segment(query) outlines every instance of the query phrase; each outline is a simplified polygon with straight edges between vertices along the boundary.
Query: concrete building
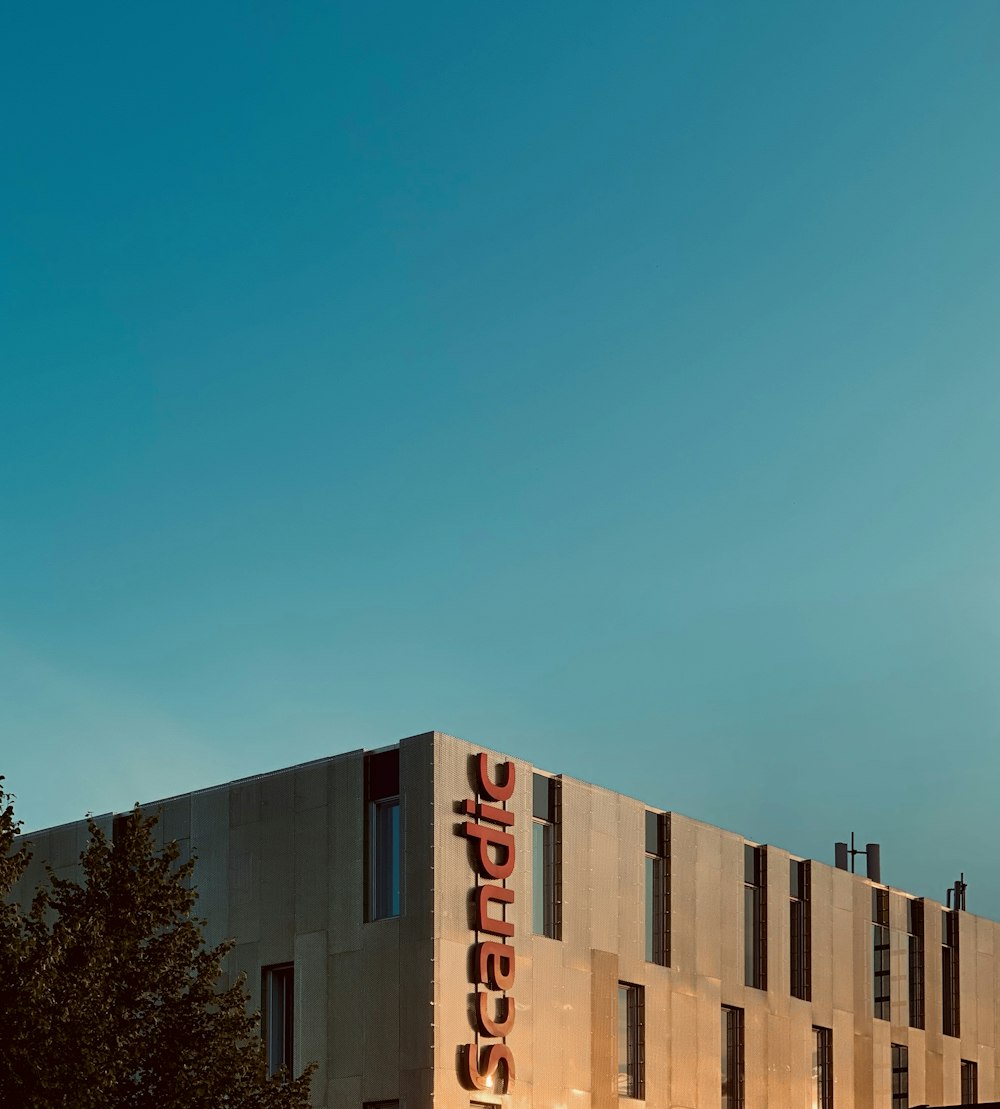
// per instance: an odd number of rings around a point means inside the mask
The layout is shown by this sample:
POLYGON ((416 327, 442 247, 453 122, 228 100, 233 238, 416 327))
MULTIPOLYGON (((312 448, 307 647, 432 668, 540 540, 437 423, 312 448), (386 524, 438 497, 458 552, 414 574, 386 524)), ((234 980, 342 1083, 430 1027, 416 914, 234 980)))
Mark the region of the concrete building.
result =
MULTIPOLYGON (((158 802, 161 835, 198 856, 196 878, 210 941, 237 937, 228 973, 244 971, 263 1014, 271 1064, 319 1062, 313 1088, 316 1109, 468 1109, 472 1106, 609 1109, 633 1102, 661 1109, 881 1109, 988 1101, 1000 1096, 997 1047, 1000 994, 1000 925, 685 817, 654 806, 437 733, 426 733, 377 752, 356 751, 158 802)), ((81 822, 30 834, 36 856, 23 888, 34 888, 45 858, 61 873, 72 873, 87 837, 81 822)), ((112 815, 98 820, 111 833, 112 815)))

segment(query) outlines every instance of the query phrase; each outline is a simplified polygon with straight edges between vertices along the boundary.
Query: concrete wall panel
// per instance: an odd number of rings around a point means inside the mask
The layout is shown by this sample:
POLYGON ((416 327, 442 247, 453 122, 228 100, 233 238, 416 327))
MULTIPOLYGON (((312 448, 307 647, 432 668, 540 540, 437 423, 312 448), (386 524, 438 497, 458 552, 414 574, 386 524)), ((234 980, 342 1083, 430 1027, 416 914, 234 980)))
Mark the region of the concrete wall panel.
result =
POLYGON ((326 934, 323 930, 307 934, 300 934, 295 937, 294 951, 295 975, 295 1026, 298 1031, 295 1038, 294 1067, 296 1075, 311 1061, 319 1064, 319 1076, 328 1074, 328 1060, 327 1055, 329 1044, 327 1007, 328 1003, 326 934))

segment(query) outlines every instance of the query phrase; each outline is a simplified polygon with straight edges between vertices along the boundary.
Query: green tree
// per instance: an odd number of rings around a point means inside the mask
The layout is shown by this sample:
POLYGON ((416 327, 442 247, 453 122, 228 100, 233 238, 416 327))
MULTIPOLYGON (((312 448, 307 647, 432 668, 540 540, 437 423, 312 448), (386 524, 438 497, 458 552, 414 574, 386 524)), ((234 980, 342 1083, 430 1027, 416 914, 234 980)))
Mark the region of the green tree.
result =
POLYGON ((260 1014, 248 1012, 244 978, 220 989, 222 962, 234 941, 206 949, 203 920, 192 914, 198 893, 188 886, 195 860, 179 863, 176 843, 157 851, 152 833, 158 817, 143 815, 138 806, 117 825, 111 840, 90 820, 90 841, 81 858, 82 880, 59 879, 51 870, 26 910, 10 902, 11 890, 31 859, 24 845, 15 851, 16 823, 10 797, 0 784, 0 1105, 7 1109, 308 1109, 312 1065, 297 1079, 283 1073, 269 1077, 258 1029, 260 1014))

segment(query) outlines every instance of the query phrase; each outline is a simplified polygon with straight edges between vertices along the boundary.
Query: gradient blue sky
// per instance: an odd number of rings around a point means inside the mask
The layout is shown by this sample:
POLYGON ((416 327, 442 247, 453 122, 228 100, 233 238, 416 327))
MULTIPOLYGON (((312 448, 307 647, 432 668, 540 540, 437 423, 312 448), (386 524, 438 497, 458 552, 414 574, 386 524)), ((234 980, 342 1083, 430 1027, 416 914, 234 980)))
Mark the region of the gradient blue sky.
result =
POLYGON ((1000 7, 994 3, 770 4, 261 4, 7 6, 0 20, 0 361, 0 768, 32 828, 436 727, 828 862, 838 837, 881 840, 886 881, 936 898, 965 869, 971 909, 1000 918, 996 841, 1000 752, 1000 7))

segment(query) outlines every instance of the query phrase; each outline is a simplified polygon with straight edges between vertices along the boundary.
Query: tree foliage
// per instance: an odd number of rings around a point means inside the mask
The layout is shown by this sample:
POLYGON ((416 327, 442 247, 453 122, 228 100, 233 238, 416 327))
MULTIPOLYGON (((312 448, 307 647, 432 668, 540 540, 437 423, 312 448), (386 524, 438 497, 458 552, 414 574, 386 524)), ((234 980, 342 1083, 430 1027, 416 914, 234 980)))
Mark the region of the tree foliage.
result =
POLYGON ((0 784, 0 1105, 7 1109, 220 1109, 308 1109, 311 1066, 298 1079, 282 1073, 268 1077, 257 1013, 249 1013, 244 978, 221 989, 222 961, 234 942, 205 948, 202 920, 192 914, 198 893, 189 887, 195 861, 180 862, 176 843, 157 851, 152 833, 158 817, 144 815, 138 807, 117 823, 112 840, 91 820, 89 843, 81 857, 81 881, 57 877, 51 870, 27 909, 12 903, 9 894, 31 859, 25 845, 14 851, 18 827, 9 796, 0 784))

